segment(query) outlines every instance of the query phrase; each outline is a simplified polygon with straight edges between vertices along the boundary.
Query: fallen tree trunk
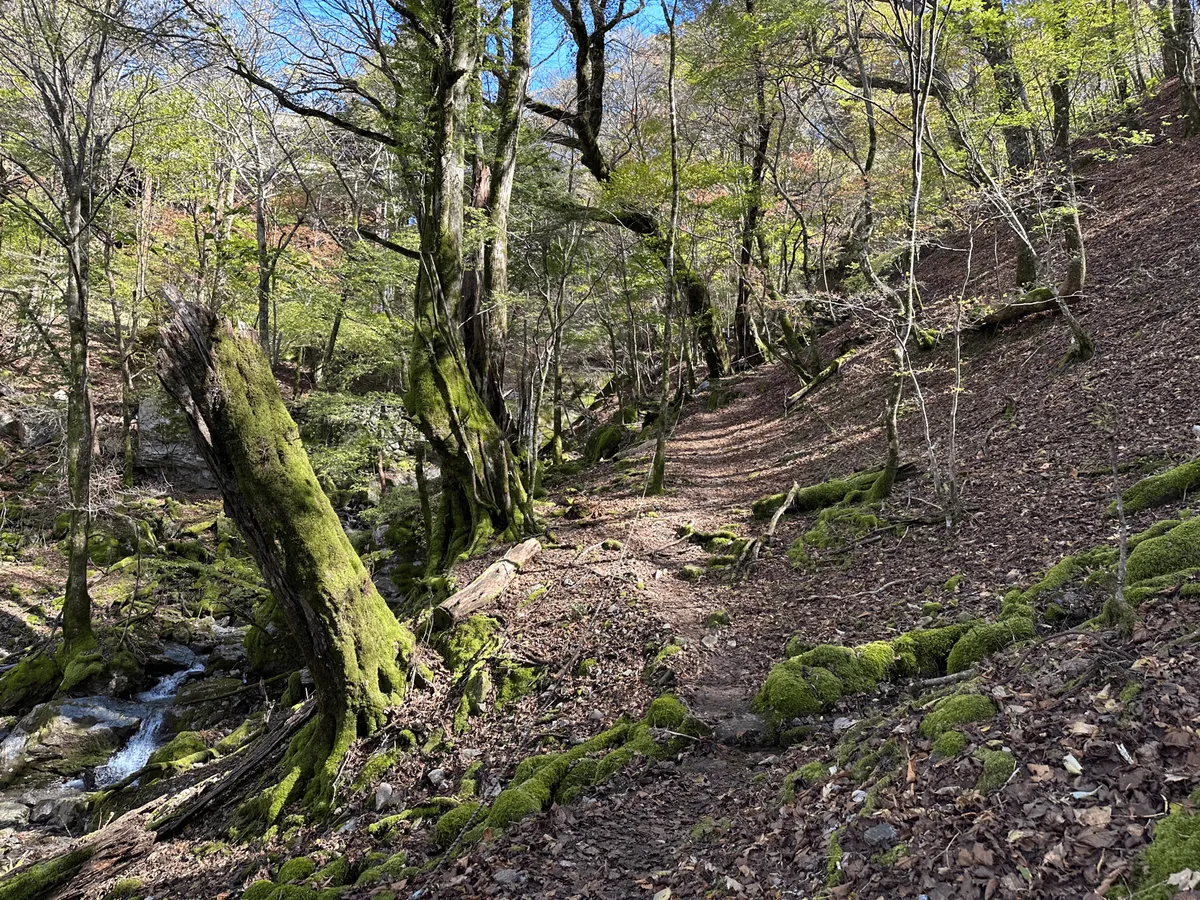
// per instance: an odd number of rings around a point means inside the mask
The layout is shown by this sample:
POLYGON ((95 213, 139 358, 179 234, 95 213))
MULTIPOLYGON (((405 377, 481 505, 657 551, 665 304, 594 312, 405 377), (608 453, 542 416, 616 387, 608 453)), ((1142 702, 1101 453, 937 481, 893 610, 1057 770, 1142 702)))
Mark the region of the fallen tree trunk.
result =
POLYGON ((1016 322, 1031 315, 1046 312, 1056 312, 1060 311, 1059 298, 1051 288, 1038 288, 1026 292, 1019 300, 996 309, 984 316, 975 323, 977 329, 989 329, 1016 322))
POLYGON ((447 630, 500 597, 517 573, 542 550, 538 539, 531 538, 510 549, 503 558, 490 566, 464 589, 455 593, 433 610, 433 625, 436 630, 447 630))

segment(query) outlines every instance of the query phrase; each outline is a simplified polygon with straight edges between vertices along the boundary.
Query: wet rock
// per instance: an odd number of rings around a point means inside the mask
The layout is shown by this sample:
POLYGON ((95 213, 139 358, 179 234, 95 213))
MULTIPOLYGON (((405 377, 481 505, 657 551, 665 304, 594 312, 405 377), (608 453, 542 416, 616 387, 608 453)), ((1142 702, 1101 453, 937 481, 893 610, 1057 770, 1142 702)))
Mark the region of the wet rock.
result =
POLYGON ((874 847, 883 848, 889 848, 895 844, 898 837, 896 829, 890 823, 879 823, 866 830, 864 837, 867 842, 874 847))
POLYGON ((38 706, 23 718, 0 746, 0 785, 10 783, 17 778, 28 779, 38 776, 73 775, 103 763, 137 731, 140 724, 140 707, 132 702, 99 696, 85 698, 56 700, 38 706))

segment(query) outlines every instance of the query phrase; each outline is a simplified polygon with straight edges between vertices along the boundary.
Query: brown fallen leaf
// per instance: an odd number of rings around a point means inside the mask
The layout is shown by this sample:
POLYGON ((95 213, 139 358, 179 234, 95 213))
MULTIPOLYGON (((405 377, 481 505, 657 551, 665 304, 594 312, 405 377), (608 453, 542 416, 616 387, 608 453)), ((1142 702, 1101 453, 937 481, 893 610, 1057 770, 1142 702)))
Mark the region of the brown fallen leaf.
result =
POLYGON ((1081 811, 1078 817, 1079 822, 1084 825, 1094 827, 1103 827, 1109 825, 1112 819, 1112 806, 1106 806, 1104 807, 1092 807, 1081 811))

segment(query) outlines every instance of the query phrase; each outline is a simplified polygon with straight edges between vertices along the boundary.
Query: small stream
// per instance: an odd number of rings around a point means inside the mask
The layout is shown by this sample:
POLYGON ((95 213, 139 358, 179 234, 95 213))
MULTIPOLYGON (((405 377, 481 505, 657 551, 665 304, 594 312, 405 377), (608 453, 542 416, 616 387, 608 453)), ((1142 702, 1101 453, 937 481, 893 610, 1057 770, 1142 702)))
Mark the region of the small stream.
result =
POLYGON ((180 664, 182 668, 163 677, 151 688, 138 694, 135 699, 141 707, 139 713, 141 720, 139 729, 128 742, 105 763, 94 770, 96 788, 102 788, 121 780, 144 766, 158 745, 158 736, 166 714, 180 688, 189 677, 204 671, 204 660, 183 645, 167 645, 164 654, 180 664))

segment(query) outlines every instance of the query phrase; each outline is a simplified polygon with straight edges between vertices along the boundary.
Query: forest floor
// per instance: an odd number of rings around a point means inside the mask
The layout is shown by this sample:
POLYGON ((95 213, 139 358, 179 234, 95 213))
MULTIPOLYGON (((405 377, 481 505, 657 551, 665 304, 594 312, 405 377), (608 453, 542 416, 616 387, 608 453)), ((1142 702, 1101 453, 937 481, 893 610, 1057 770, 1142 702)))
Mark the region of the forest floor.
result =
MULTIPOLYGON (((1200 667, 1193 629, 1200 618, 1200 598, 1168 590, 1143 602, 1134 634, 1073 630, 993 656, 980 666, 973 689, 996 700, 999 716, 965 729, 968 744, 956 756, 938 758, 918 729, 924 700, 901 684, 842 700, 791 747, 772 746, 751 711, 752 700, 789 638, 851 646, 958 619, 995 618, 1006 590, 1031 585, 1064 556, 1117 540, 1117 524, 1103 512, 1114 497, 1109 434, 1116 435, 1121 484, 1200 454, 1192 426, 1200 417, 1200 150, 1152 110, 1154 141, 1093 163, 1084 172, 1089 291, 1076 313, 1097 344, 1093 360, 1062 368, 1071 333, 1059 316, 1035 317, 992 333, 965 332, 954 442, 966 516, 951 532, 938 511, 932 473, 946 471, 955 391, 952 335, 913 360, 924 403, 908 384, 902 425, 905 456, 921 473, 900 483, 880 514, 890 523, 815 554, 815 563, 796 570, 783 552, 813 524, 814 515, 787 515, 751 574, 735 582, 679 530, 730 530, 752 538, 766 527, 750 513, 759 497, 878 466, 885 450, 880 420, 889 363, 887 342, 866 314, 823 338, 824 359, 852 335, 876 336, 835 378, 788 413, 783 400, 799 386, 785 367, 767 365, 721 384, 722 403, 691 402, 670 439, 667 495, 651 498, 642 493, 652 444, 639 444, 567 481, 551 478, 542 508, 555 538, 492 608, 512 657, 540 662, 548 674, 537 693, 471 720, 467 731, 399 756, 342 795, 332 824, 298 821, 266 842, 227 843, 231 808, 197 821, 132 863, 93 872, 79 896, 104 897, 120 877, 141 879, 140 897, 233 898, 289 858, 307 854, 319 862, 401 852, 426 871, 347 890, 342 896, 453 897, 904 897, 955 898, 1103 896, 1132 878, 1156 822, 1200 785, 1200 667), (505 784, 519 760, 598 734, 625 714, 636 718, 667 688, 713 730, 674 756, 629 766, 570 804, 557 805, 473 846, 437 858, 430 846, 431 820, 404 822, 381 839, 370 832, 376 786, 386 780, 400 799, 394 812, 454 792, 468 766, 480 760, 483 792, 505 784), (868 750, 891 740, 891 770, 852 774, 834 747, 854 728, 868 750), (1017 768, 999 790, 980 793, 978 748, 1011 750, 1017 768), (788 775, 816 760, 834 773, 785 792, 788 775), (702 569, 697 581, 681 579, 685 565, 702 569), (1063 766, 1070 753, 1082 774, 1063 766)), ((1012 269, 1008 251, 980 233, 967 270, 967 238, 932 253, 920 266, 926 325, 946 328, 960 291, 988 300, 1012 269)), ((457 697, 439 688, 414 692, 389 727, 354 750, 345 784, 410 728, 421 738, 450 728, 457 697)), ((49 571, 31 551, 0 571, 34 589, 49 571)), ((1063 596, 1067 628, 1098 612, 1095 596, 1063 596)), ((1172 511, 1160 508, 1131 517, 1130 531, 1140 531, 1172 511)), ((461 566, 459 585, 483 568, 486 558, 461 566)), ((29 841, 10 860, 35 854, 29 841)))

